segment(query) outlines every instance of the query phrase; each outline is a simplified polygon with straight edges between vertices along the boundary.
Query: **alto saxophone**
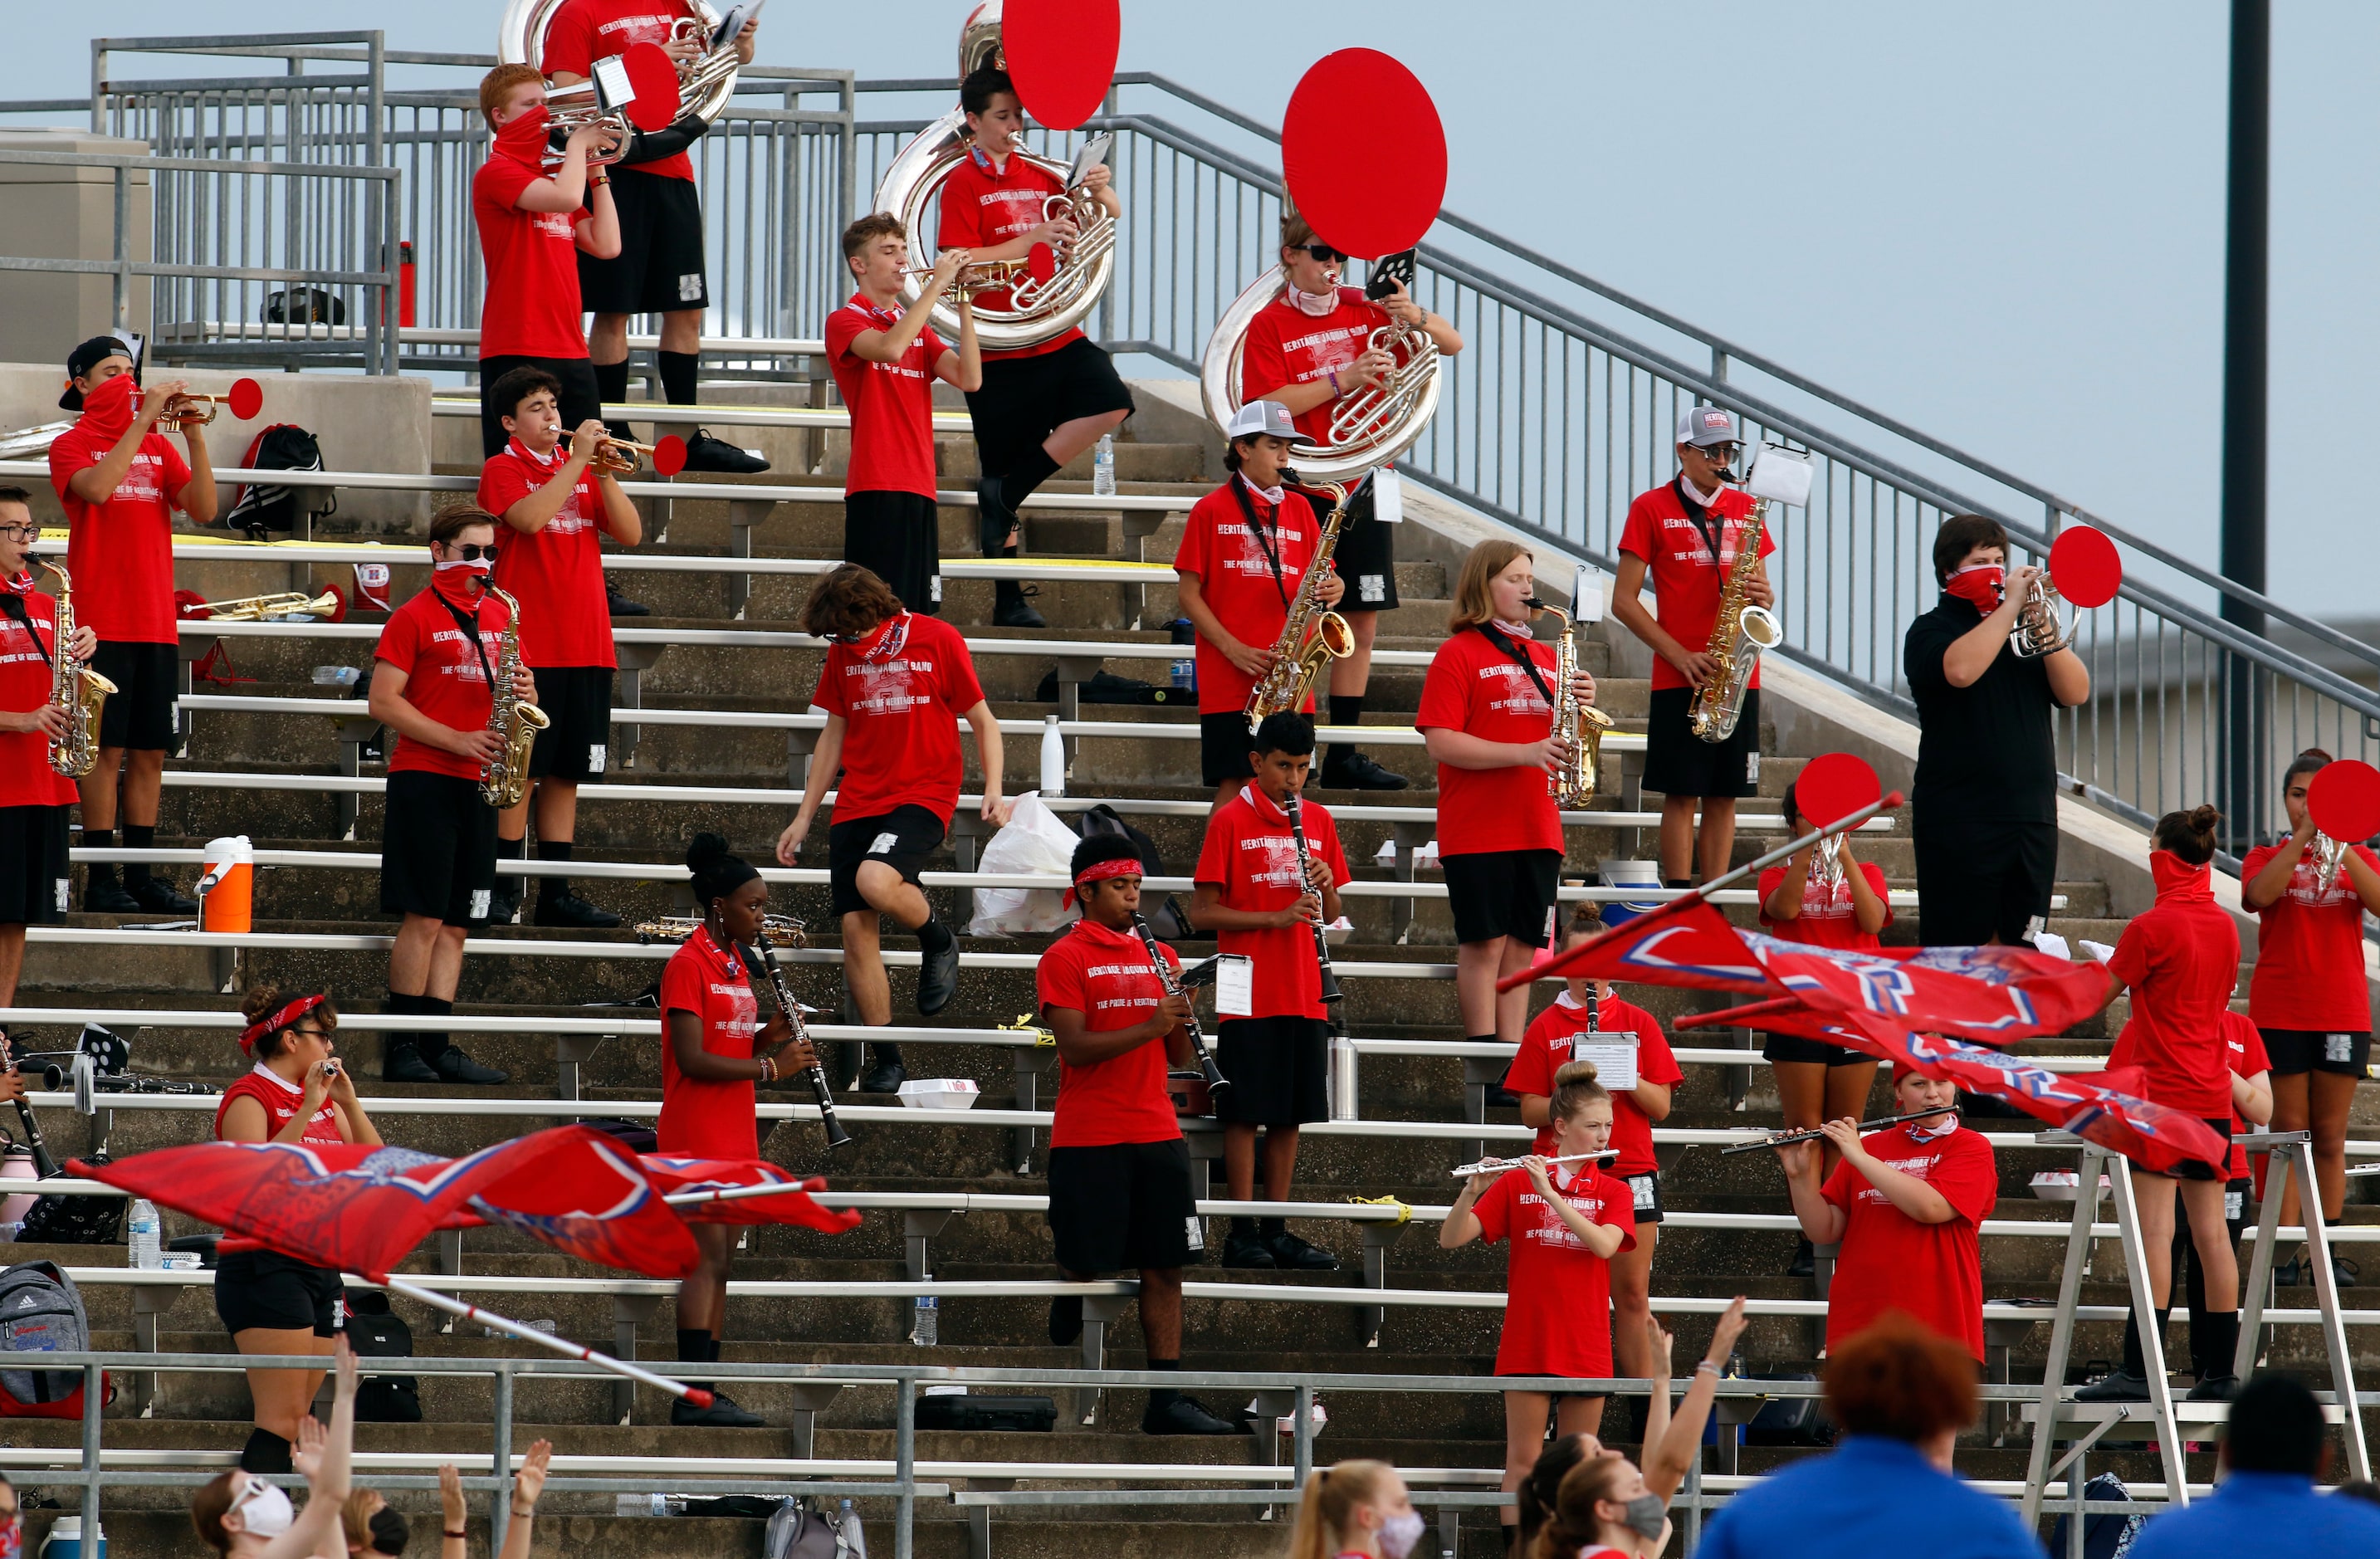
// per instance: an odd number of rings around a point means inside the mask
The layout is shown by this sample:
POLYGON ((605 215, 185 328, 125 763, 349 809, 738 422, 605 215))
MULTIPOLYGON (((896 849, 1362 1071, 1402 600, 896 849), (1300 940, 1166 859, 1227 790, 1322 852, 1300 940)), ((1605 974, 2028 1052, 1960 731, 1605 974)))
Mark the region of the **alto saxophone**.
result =
POLYGON ((1770 499, 1760 498, 1739 537, 1736 554, 1725 582, 1706 652, 1717 664, 1712 676, 1699 688, 1689 716, 1692 732, 1704 742, 1718 744, 1729 740, 1735 732, 1750 684, 1762 653, 1782 641, 1782 626, 1772 613, 1749 602, 1750 588, 1756 570, 1770 499))
POLYGON ((1305 569, 1274 648, 1272 664, 1252 688, 1245 712, 1251 732, 1269 715, 1298 711, 1311 693, 1326 663, 1351 655, 1354 643, 1352 628, 1337 612, 1321 609, 1318 593, 1322 581, 1330 576, 1330 564, 1351 502, 1350 490, 1342 483, 1321 481, 1303 485, 1329 495, 1333 505, 1323 523, 1319 546, 1305 569))
POLYGON ((99 732, 104 699, 119 690, 109 678, 75 662, 70 649, 77 631, 73 609, 71 579, 67 567, 43 560, 42 567, 57 577, 51 704, 69 712, 68 732, 48 743, 48 760, 55 773, 76 780, 91 775, 98 761, 99 732))
POLYGON ((529 759, 536 734, 550 725, 550 716, 535 704, 519 699, 513 690, 521 664, 519 643, 520 608, 513 596, 491 583, 487 591, 508 609, 508 619, 504 631, 492 694, 492 710, 489 729, 500 735, 504 744, 499 754, 483 764, 481 789, 484 799, 501 811, 519 804, 528 790, 529 759))
POLYGON ((1600 737, 1615 724, 1608 713, 1573 697, 1569 690, 1580 667, 1573 618, 1534 595, 1524 602, 1530 608, 1550 612, 1562 626, 1556 643, 1555 703, 1552 734, 1569 745, 1572 756, 1560 770, 1548 772, 1548 791, 1563 810, 1577 810, 1590 806, 1598 786, 1600 737))

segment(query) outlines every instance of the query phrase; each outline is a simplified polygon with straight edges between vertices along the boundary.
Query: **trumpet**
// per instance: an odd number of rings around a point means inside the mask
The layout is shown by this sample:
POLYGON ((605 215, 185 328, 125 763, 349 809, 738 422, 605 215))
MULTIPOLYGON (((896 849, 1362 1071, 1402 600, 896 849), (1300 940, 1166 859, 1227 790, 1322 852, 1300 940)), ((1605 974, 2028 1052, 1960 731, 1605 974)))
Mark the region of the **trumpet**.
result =
MULTIPOLYGON (((683 942, 703 924, 700 919, 690 917, 660 917, 637 923, 634 932, 639 943, 648 944, 659 942, 683 942)), ((799 949, 807 945, 806 922, 799 918, 782 915, 765 915, 763 919, 763 937, 771 946, 799 949)))
MULTIPOLYGON (((1504 1172, 1524 1167, 1526 1157, 1509 1159, 1492 1156, 1451 1170, 1452 1178, 1464 1178, 1482 1174, 1504 1172)), ((1607 1150, 1597 1152, 1547 1158, 1544 1162, 1549 1165, 1614 1160, 1620 1155, 1618 1150, 1607 1150)))
MULTIPOLYGON (((235 396, 227 394, 222 396, 184 393, 170 397, 161 420, 184 426, 212 424, 225 409, 232 408, 235 396), (203 415, 200 414, 199 408, 203 408, 203 415)), ((234 416, 240 415, 235 408, 234 416)))
POLYGON ((299 591, 259 595, 216 603, 201 603, 188 609, 193 615, 202 614, 207 621, 255 621, 300 616, 326 621, 337 615, 344 604, 335 590, 327 590, 320 596, 309 597, 299 591))
MULTIPOLYGON (((1719 1150, 1719 1156, 1730 1156, 1820 1139, 1825 1135, 1823 1128, 1803 1128, 1773 1133, 1756 1140, 1735 1144, 1719 1150)), ((1959 1106, 1952 1104, 1858 1122, 1858 1129, 1864 1134, 1876 1132, 1896 1125, 1956 1112, 1959 1106)))
POLYGON ((606 434, 598 444, 589 464, 600 471, 617 476, 632 476, 640 470, 645 460, 651 459, 659 466, 658 445, 644 445, 606 434))
MULTIPOLYGON (((953 301, 970 301, 977 294, 1017 286, 1020 278, 1026 276, 1028 262, 1021 258, 1002 261, 972 262, 963 266, 945 290, 953 301)), ((930 278, 935 273, 935 266, 909 268, 902 273, 905 277, 930 278)))

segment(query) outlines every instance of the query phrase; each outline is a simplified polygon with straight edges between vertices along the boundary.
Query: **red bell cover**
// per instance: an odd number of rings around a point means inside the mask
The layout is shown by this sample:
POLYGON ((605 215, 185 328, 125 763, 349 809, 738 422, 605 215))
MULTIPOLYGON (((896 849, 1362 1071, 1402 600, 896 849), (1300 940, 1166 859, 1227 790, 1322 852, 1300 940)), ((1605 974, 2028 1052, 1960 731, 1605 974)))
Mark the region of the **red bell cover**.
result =
POLYGON ((798 1188, 775 1194, 677 1205, 672 1210, 686 1222, 742 1224, 778 1224, 806 1227, 837 1235, 859 1224, 863 1215, 856 1209, 834 1210, 821 1206, 807 1193, 827 1188, 823 1177, 799 1178, 772 1163, 758 1160, 711 1160, 645 1154, 639 1160, 648 1180, 664 1196, 773 1184, 798 1188))

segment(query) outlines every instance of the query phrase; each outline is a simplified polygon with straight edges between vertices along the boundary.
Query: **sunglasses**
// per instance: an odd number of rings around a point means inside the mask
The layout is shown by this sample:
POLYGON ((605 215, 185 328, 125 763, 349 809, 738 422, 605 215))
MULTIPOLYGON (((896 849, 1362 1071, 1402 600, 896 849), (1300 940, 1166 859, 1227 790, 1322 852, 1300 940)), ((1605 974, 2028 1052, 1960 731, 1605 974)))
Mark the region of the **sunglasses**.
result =
POLYGON ((500 549, 498 544, 486 544, 466 543, 450 549, 454 555, 466 562, 476 562, 483 559, 492 563, 497 559, 500 549))
POLYGON ((1324 243, 1313 243, 1302 247, 1313 260, 1323 262, 1343 262, 1349 258, 1346 254, 1324 243))

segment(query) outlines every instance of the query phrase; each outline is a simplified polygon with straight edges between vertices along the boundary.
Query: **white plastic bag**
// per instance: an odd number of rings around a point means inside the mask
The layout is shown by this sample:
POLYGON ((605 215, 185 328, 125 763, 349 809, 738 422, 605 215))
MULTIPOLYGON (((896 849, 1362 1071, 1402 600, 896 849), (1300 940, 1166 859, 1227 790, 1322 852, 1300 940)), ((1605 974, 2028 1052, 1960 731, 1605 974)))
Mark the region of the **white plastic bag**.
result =
MULTIPOLYGON (((1016 797, 1010 820, 985 846, 978 869, 985 873, 1066 875, 1078 836, 1041 801, 1038 791, 1016 797)), ((976 888, 974 915, 966 928, 969 935, 999 935, 1057 931, 1076 918, 1077 911, 1062 904, 1062 889, 976 888)))

